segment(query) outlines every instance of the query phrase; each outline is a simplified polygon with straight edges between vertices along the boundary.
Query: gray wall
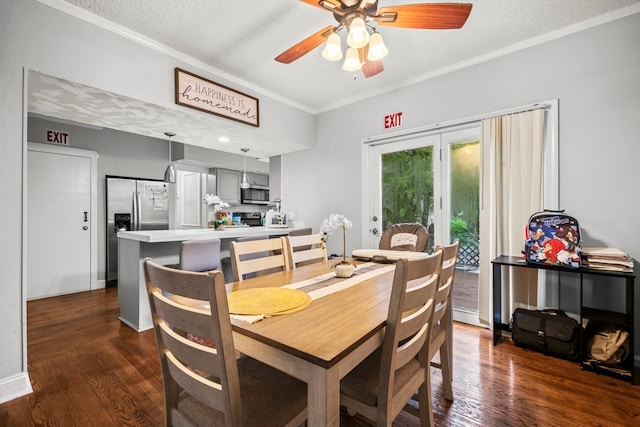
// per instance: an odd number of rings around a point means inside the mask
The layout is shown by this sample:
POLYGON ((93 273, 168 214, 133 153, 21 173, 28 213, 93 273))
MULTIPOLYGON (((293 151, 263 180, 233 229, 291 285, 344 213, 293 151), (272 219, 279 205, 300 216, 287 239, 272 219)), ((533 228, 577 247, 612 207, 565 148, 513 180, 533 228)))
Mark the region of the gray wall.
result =
MULTIPOLYGON (((403 111, 403 130, 466 118, 546 100, 559 99, 560 206, 578 219, 586 238, 584 245, 607 245, 622 249, 636 260, 640 260, 640 166, 640 13, 454 72, 317 116, 317 143, 312 149, 282 156, 283 179, 282 196, 286 209, 295 209, 296 216, 317 228, 330 213, 342 213, 355 223, 347 238, 347 252, 362 246, 363 238, 360 228, 368 216, 360 201, 362 138, 384 134, 382 117, 390 112, 403 111)), ((640 353, 640 313, 636 313, 635 354, 640 353)), ((341 253, 340 239, 328 239, 329 252, 341 253)), ((612 306, 618 304, 619 291, 604 296, 612 306)), ((635 292, 635 306, 640 308, 640 292, 635 292)))
MULTIPOLYGON (((30 389, 26 366, 25 300, 22 232, 25 213, 22 208, 26 192, 23 181, 27 135, 26 99, 23 92, 28 84, 24 75, 25 70, 33 70, 168 108, 175 108, 173 97, 173 71, 175 67, 183 68, 227 86, 259 96, 261 109, 261 126, 255 132, 256 137, 277 135, 282 139, 308 146, 312 145, 315 123, 313 115, 245 87, 184 60, 173 58, 165 53, 134 42, 78 20, 33 0, 2 0, 0 5, 0 128, 3 132, 2 153, 0 157, 0 191, 3 196, 0 211, 0 320, 4 330, 0 337, 0 402, 30 389)), ((212 124, 222 119, 211 115, 212 124)), ((159 156, 162 150, 158 149, 153 156, 159 156)))

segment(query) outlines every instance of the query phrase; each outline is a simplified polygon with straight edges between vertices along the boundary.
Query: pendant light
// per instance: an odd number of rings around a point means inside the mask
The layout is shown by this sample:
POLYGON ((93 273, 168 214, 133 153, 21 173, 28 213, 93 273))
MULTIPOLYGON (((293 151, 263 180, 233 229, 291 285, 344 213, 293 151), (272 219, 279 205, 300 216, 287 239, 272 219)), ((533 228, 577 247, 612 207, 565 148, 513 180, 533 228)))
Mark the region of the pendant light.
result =
POLYGON ((176 172, 173 165, 172 158, 172 145, 171 138, 177 134, 170 132, 163 132, 168 137, 169 141, 169 164, 164 174, 164 181, 168 183, 176 183, 176 172))
POLYGON ((246 165, 246 153, 250 150, 247 148, 241 148, 241 150, 244 154, 244 169, 240 186, 241 189, 246 189, 250 188, 250 184, 247 176, 246 165))

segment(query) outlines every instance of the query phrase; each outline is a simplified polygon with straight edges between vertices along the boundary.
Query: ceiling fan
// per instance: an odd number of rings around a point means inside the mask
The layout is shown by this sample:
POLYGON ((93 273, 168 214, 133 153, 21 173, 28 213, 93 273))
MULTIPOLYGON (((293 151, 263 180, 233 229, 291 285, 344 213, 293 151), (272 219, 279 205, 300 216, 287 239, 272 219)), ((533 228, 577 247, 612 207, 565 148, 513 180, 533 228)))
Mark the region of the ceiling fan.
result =
POLYGON ((428 3, 400 5, 378 8, 378 0, 299 0, 304 3, 321 8, 333 13, 334 18, 338 21, 338 25, 330 25, 304 39, 278 55, 275 60, 282 63, 288 64, 305 55, 326 41, 323 58, 334 61, 342 59, 341 41, 338 32, 344 29, 348 33, 347 40, 348 47, 343 68, 348 71, 361 70, 366 79, 383 71, 382 59, 389 53, 374 25, 418 29, 459 29, 465 24, 473 5, 469 3, 428 3))

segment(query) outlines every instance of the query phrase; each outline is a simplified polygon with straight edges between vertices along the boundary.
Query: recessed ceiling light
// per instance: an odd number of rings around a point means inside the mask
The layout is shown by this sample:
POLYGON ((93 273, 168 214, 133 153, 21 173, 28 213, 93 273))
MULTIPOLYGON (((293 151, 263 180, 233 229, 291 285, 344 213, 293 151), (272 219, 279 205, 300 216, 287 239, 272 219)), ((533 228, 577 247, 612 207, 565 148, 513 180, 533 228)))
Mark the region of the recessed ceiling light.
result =
POLYGON ((220 137, 218 139, 219 142, 223 142, 224 143, 229 142, 229 138, 224 136, 220 137))

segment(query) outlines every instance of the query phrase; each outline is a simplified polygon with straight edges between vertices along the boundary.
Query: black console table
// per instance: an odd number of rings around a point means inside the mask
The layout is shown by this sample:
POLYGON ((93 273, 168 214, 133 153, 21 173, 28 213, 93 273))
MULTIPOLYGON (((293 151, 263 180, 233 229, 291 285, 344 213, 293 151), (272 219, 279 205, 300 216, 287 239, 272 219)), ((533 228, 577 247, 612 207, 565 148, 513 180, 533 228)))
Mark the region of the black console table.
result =
POLYGON ((625 328, 629 333, 630 353, 623 365, 627 373, 620 375, 600 367, 591 367, 583 362, 583 352, 581 348, 580 355, 581 367, 591 369, 609 375, 626 379, 633 384, 640 384, 640 369, 634 366, 635 353, 634 342, 634 291, 635 273, 628 273, 591 269, 584 267, 573 269, 564 267, 532 264, 527 263, 522 257, 508 256, 501 255, 491 261, 493 266, 493 336, 494 346, 499 343, 503 330, 509 331, 509 325, 502 322, 502 297, 501 293, 502 285, 502 267, 514 267, 556 271, 565 273, 578 274, 580 282, 580 325, 583 319, 611 323, 625 328), (583 275, 621 278, 625 280, 625 312, 621 313, 598 309, 593 307, 583 306, 583 275))

